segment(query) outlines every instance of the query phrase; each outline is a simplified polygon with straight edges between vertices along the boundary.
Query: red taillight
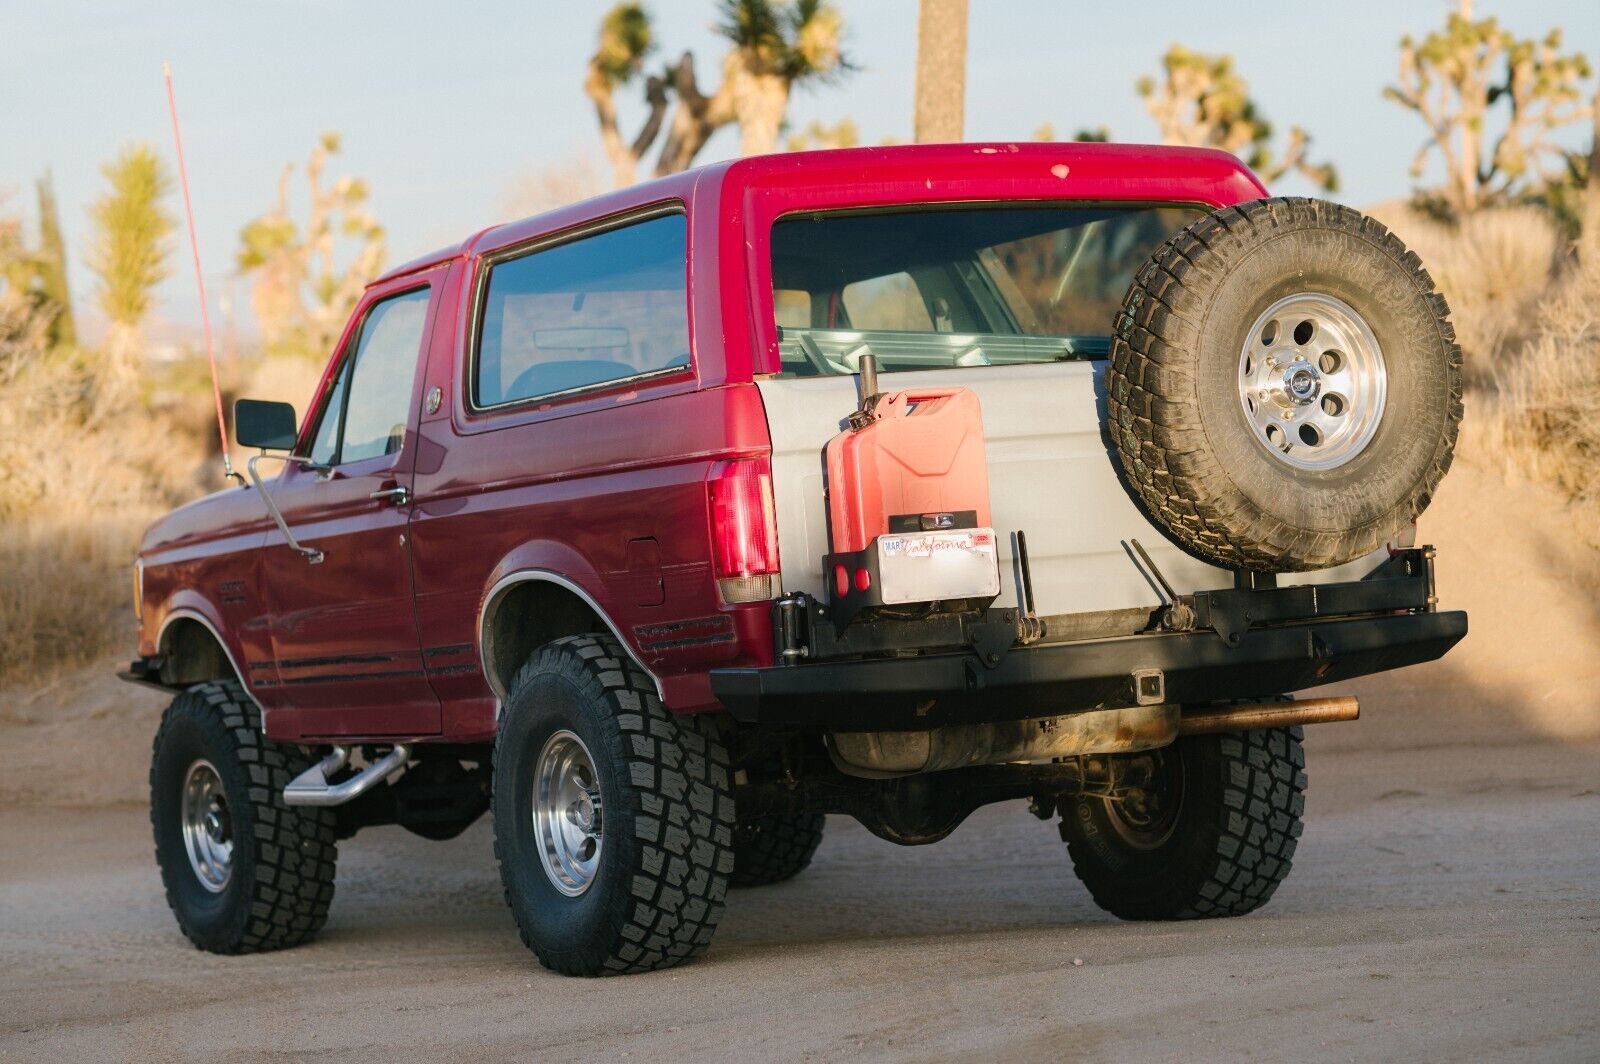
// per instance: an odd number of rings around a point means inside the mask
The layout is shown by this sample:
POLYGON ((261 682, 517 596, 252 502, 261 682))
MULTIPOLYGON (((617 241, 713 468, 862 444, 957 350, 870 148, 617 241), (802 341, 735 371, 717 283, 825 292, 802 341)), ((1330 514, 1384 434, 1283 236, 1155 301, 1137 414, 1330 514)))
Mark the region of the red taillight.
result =
POLYGON ((762 601, 774 597, 778 564, 777 530, 770 464, 765 457, 718 462, 711 469, 707 481, 714 572, 723 601, 729 603, 762 601))

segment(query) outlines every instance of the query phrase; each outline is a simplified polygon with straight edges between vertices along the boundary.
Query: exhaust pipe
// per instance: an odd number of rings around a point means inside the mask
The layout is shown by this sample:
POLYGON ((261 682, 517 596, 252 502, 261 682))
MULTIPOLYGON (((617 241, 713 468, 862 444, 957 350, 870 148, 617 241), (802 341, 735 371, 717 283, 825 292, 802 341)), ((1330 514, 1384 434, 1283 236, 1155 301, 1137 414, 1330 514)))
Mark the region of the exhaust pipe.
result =
POLYGON ((830 732, 828 746, 836 767, 846 774, 872 779, 1019 761, 1080 757, 1093 754, 1128 754, 1162 747, 1184 736, 1350 720, 1359 718, 1359 702, 1355 697, 1347 696, 1296 701, 1180 708, 1170 703, 1017 721, 948 726, 924 731, 830 732))
POLYGON ((1178 730, 1179 737, 1214 733, 1357 720, 1360 712, 1359 701, 1355 696, 1339 696, 1288 702, 1274 702, 1240 705, 1225 705, 1185 708, 1180 719, 1178 730))

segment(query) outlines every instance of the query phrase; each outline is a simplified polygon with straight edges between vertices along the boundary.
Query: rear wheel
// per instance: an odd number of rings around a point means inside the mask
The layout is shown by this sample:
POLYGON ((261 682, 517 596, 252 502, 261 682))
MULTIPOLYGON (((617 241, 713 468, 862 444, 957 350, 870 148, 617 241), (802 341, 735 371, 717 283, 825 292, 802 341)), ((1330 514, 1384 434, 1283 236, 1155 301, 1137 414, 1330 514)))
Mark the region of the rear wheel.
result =
POLYGON ((674 716, 662 705, 650 680, 611 636, 586 635, 561 638, 536 651, 511 682, 495 751, 492 802, 496 851, 507 900, 525 943, 546 967, 564 974, 589 976, 669 968, 705 950, 720 919, 733 862, 733 802, 727 753, 710 718, 674 716))
POLYGON ((333 894, 337 853, 333 810, 287 806, 282 799, 284 786, 313 762, 300 748, 271 742, 262 737, 259 708, 235 681, 200 684, 177 696, 164 713, 155 739, 151 772, 151 816, 157 858, 168 902, 184 934, 198 947, 209 952, 232 954, 287 948, 305 941, 324 925, 333 894))
POLYGON ((1139 785, 1121 789, 1115 797, 1084 795, 1062 802, 1061 832, 1076 872, 1100 907, 1125 920, 1169 920, 1244 915, 1265 904, 1288 874, 1301 830, 1306 781, 1300 727, 1190 737, 1148 754, 1133 755, 1146 770, 1139 785))
POLYGON ((735 862, 731 886, 746 887, 773 884, 793 878, 809 865, 822 839, 825 822, 823 813, 808 814, 778 814, 757 817, 739 824, 734 831, 735 862))

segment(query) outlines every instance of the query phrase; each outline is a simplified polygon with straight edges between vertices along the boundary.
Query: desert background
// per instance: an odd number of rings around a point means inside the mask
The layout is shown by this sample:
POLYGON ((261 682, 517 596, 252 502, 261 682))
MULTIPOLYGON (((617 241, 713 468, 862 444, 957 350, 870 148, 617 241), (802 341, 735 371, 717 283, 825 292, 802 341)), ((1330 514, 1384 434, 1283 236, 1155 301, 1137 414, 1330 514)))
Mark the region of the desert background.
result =
MULTIPOLYGON (((494 152, 456 231, 438 232, 425 200, 377 191, 407 185, 407 170, 365 171, 351 161, 384 114, 290 93, 274 108, 219 74, 192 39, 162 40, 162 14, 122 11, 93 33, 67 14, 12 19, 26 43, 0 156, 0 1059, 92 1059, 601 1056, 803 1059, 1116 1056, 1349 1059, 1409 1055, 1594 1060, 1600 1048, 1600 480, 1600 94, 1590 57, 1600 55, 1600 17, 1580 3, 1416 3, 1387 14, 1383 30, 1330 30, 1307 8, 1256 22, 1246 5, 1223 5, 1238 38, 1164 5, 1106 55, 1064 47, 1061 62, 1090 67, 1118 106, 1050 90, 1048 73, 1031 69, 1007 90, 1008 37, 985 27, 990 5, 960 1, 682 0, 678 3, 595 5, 518 25, 527 58, 570 50, 554 88, 516 106, 561 113, 556 144, 494 152), (1122 140, 1208 145, 1239 153, 1275 192, 1325 195, 1375 214, 1420 255, 1450 302, 1470 386, 1456 463, 1422 522, 1420 540, 1438 545, 1441 602, 1470 611, 1472 634, 1442 661, 1347 685, 1363 702, 1362 721, 1310 730, 1306 832, 1290 878, 1269 907, 1245 919, 1177 925, 1120 925, 1094 909, 1053 830, 1009 804, 980 811, 941 846, 901 850, 836 817, 811 870, 788 884, 736 893, 709 957, 679 970, 599 983, 559 980, 522 949, 502 902, 485 823, 443 845, 379 827, 343 844, 338 893, 326 931, 310 946, 275 955, 225 959, 195 953, 172 926, 151 854, 145 776, 163 697, 111 675, 133 651, 130 563, 144 525, 172 506, 223 486, 205 328, 209 324, 224 404, 241 395, 304 403, 362 286, 384 268, 470 231, 657 174, 743 153, 948 139, 1122 140), (93 102, 60 87, 53 110, 20 80, 79 39, 133 26, 142 127, 86 166, 50 157, 29 122, 71 126, 93 102), (207 301, 201 318, 161 74, 170 44, 180 113, 195 89, 206 98, 184 136, 216 137, 230 92, 261 110, 238 114, 282 160, 248 176, 190 155, 207 301), (1399 151, 1350 151, 1319 132, 1352 113, 1405 126, 1399 151), (1359 47, 1376 76, 1274 95, 1287 63, 1301 79, 1340 76, 1339 49, 1359 47), (899 109, 869 104, 890 70, 899 109), (321 109, 353 118, 332 132, 321 109)), ((1053 5, 1021 5, 1042 35, 1067 27, 1053 5)), ((447 79, 435 88, 469 111, 472 87, 447 79)))

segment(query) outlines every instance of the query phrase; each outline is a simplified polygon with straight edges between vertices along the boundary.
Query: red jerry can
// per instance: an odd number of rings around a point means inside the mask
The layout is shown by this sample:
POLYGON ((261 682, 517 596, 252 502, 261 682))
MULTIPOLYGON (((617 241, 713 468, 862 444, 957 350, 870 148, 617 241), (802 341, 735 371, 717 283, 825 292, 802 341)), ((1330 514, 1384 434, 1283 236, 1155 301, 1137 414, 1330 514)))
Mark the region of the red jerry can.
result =
POLYGON ((863 427, 845 431, 831 440, 826 448, 832 552, 841 554, 863 550, 884 533, 991 526, 990 500, 981 410, 977 394, 962 387, 900 391, 879 396, 863 427))

